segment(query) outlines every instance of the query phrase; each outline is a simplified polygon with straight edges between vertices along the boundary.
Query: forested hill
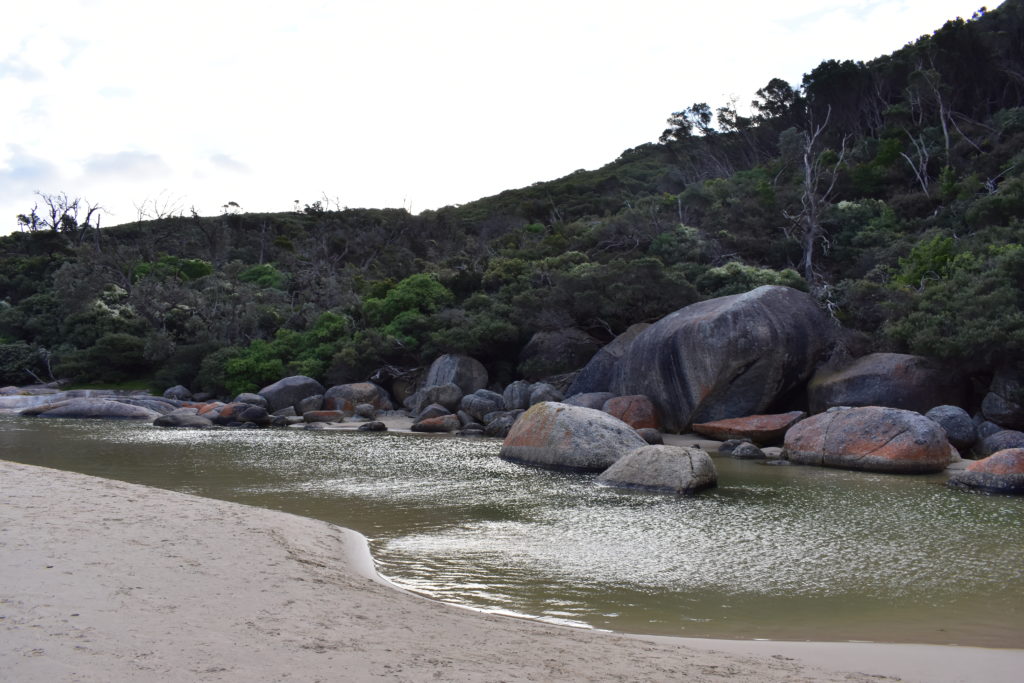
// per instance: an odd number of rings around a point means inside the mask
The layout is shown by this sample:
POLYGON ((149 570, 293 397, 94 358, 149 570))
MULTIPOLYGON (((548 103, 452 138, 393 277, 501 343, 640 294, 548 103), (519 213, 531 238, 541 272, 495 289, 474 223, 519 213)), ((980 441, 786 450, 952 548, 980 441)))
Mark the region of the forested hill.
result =
POLYGON ((605 167, 416 216, 401 210, 342 209, 317 203, 287 214, 238 213, 230 205, 222 216, 154 215, 150 220, 99 230, 72 197, 43 194, 38 210, 19 217, 22 231, 0 239, 0 383, 25 383, 34 374, 101 382, 148 378, 159 388, 178 383, 223 394, 252 389, 289 374, 307 374, 332 383, 364 379, 380 365, 417 366, 444 352, 465 352, 482 360, 498 382, 563 373, 634 322, 649 321, 698 300, 776 282, 809 290, 851 333, 844 338, 850 354, 893 349, 950 359, 980 376, 1024 356, 1024 0, 1008 0, 997 9, 953 21, 888 56, 866 63, 828 60, 811 69, 797 86, 775 78, 755 94, 749 118, 729 105, 695 103, 672 114, 658 143, 639 145, 605 167))

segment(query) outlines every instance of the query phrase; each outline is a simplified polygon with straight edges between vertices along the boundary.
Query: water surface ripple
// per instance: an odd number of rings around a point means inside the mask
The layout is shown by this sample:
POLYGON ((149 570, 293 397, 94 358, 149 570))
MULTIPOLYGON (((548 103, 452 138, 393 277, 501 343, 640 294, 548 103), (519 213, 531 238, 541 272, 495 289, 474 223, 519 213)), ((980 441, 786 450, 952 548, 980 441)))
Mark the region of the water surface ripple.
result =
POLYGON ((49 466, 293 512, 351 527, 367 535, 381 571, 397 583, 435 598, 497 612, 532 615, 552 621, 634 632, 720 637, 928 642, 1024 647, 1024 499, 949 491, 943 475, 908 477, 757 463, 716 457, 720 487, 687 499, 599 487, 592 476, 557 473, 510 464, 497 458, 500 442, 361 433, 249 430, 176 431, 135 423, 0 418, 0 445, 5 459, 49 466))

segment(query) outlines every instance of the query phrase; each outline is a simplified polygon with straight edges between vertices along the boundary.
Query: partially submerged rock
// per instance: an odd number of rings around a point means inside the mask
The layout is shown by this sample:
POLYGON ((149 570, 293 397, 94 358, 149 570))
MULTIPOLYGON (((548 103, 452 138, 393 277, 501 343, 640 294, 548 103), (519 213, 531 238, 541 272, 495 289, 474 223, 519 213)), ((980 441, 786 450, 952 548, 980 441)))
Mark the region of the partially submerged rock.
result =
POLYGON ((800 420, 806 417, 806 413, 802 411, 792 411, 787 413, 751 416, 727 419, 704 423, 697 423, 692 425, 693 432, 718 440, 746 439, 758 444, 764 445, 781 442, 787 430, 800 420))
POLYGON ((153 423, 155 426, 179 428, 209 428, 213 427, 213 422, 204 416, 193 413, 175 413, 159 416, 153 423))
POLYGON ((717 485, 717 472, 709 455, 701 449, 691 447, 648 445, 637 449, 625 455, 598 476, 597 482, 610 486, 639 489, 656 492, 673 493, 678 495, 691 494, 717 485))
POLYGON ((879 407, 859 407, 834 409, 799 422, 788 431, 785 438, 785 453, 790 462, 801 464, 890 473, 919 473, 940 472, 946 468, 951 458, 950 447, 943 430, 938 424, 918 413, 898 409, 879 407))
POLYGON ((104 398, 77 398, 24 410, 20 414, 24 416, 34 416, 46 418, 107 419, 131 419, 146 420, 151 422, 160 417, 161 413, 141 406, 132 405, 104 398))
POLYGON ((741 442, 732 449, 730 453, 731 457, 738 459, 757 460, 766 459, 766 454, 754 444, 750 442, 741 442))
POLYGON ((581 407, 543 401, 533 406, 516 421, 505 440, 500 453, 501 458, 525 464, 549 468, 588 471, 603 471, 627 453, 647 444, 632 427, 604 412, 581 407))
POLYGON ((999 451, 986 458, 970 463, 966 469, 953 472, 947 482, 949 486, 995 493, 1024 495, 1024 448, 1014 448, 999 451))

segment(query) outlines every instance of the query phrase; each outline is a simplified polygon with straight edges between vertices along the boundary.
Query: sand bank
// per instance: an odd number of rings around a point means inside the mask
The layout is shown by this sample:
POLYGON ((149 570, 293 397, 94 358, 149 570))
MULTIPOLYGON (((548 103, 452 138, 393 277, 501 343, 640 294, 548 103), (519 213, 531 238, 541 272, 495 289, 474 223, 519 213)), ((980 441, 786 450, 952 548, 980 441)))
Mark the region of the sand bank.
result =
POLYGON ((749 642, 633 636, 555 626, 528 620, 496 616, 436 603, 394 588, 376 577, 363 536, 318 520, 76 474, 0 461, 0 679, 14 681, 507 681, 666 680, 711 681, 1012 681, 1024 670, 1024 651, 903 645, 749 642))

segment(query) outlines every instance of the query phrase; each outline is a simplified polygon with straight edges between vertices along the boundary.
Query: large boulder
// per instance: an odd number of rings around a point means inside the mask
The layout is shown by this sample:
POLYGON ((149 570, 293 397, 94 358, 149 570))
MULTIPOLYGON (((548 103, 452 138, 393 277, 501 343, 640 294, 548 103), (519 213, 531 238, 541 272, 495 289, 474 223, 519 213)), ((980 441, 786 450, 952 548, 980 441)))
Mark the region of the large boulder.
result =
POLYGON ((625 455, 596 478, 599 483, 611 486, 677 494, 678 495, 691 494, 717 485, 717 473, 710 456, 700 448, 659 445, 649 445, 637 449, 625 455))
POLYGON ((611 391, 620 395, 643 394, 653 399, 667 431, 682 432, 693 422, 704 422, 761 413, 783 395, 806 381, 830 341, 831 323, 808 294, 784 286, 763 286, 744 294, 728 296, 697 303, 669 315, 639 334, 616 365, 611 391))
POLYGON ((458 386, 463 394, 470 394, 487 386, 488 382, 488 373, 484 366, 477 360, 466 355, 446 354, 437 358, 430 367, 424 384, 426 388, 452 383, 458 386))
POLYGON ((108 419, 135 419, 152 421, 161 416, 161 413, 145 407, 128 404, 104 398, 76 398, 23 411, 19 414, 26 416, 35 416, 47 418, 108 419))
POLYGON ((950 445, 941 426, 918 413, 886 407, 859 407, 855 408, 839 408, 802 420, 789 429, 785 437, 785 455, 793 463, 859 470, 895 473, 925 473, 943 471, 951 461, 950 445))
POLYGON ((986 419, 1008 429, 1020 430, 1024 429, 1024 379, 1019 372, 1005 369, 997 372, 993 378, 989 392, 983 399, 982 412, 986 419))
POLYGON ((610 398, 601 406, 603 411, 621 420, 636 429, 649 428, 660 429, 660 423, 656 408, 647 396, 639 395, 630 395, 610 398))
POLYGON ((799 411, 792 411, 787 413, 764 415, 755 415, 737 418, 732 418, 705 423, 697 423, 692 425, 693 432, 718 440, 747 439, 758 444, 765 445, 781 442, 787 430, 800 420, 806 417, 806 413, 799 411))
POLYGON ((887 353, 875 353, 856 359, 839 370, 820 368, 808 384, 808 395, 810 411, 815 414, 837 406, 857 407, 876 406, 898 408, 923 413, 936 406, 946 404, 959 404, 963 402, 965 385, 959 375, 948 367, 924 357, 905 354, 887 353))
POLYGON ((504 459, 529 465, 558 469, 586 471, 604 471, 626 453, 647 444, 633 428, 608 414, 597 410, 551 402, 542 402, 533 406, 515 422, 504 441, 499 455, 504 459))
POLYGON ((582 330, 570 327, 552 331, 539 331, 534 334, 519 355, 518 371, 522 376, 535 381, 546 377, 576 370, 586 364, 599 349, 601 343, 582 330))
POLYGON ((323 386, 316 380, 306 376, 299 375, 285 378, 263 388, 257 393, 267 401, 267 411, 272 413, 290 406, 294 407, 301 414, 298 407, 302 400, 317 395, 321 395, 325 392, 323 386))
POLYGON ((939 405, 924 413, 926 417, 938 423, 944 429, 951 444, 958 449, 970 449, 978 439, 977 429, 971 416, 963 409, 957 406, 949 405, 939 405))
POLYGON ((979 490, 988 492, 1024 495, 1024 448, 1014 448, 999 451, 986 458, 971 463, 963 470, 953 472, 947 482, 951 487, 979 490))
POLYGON ((650 323, 638 323, 633 325, 599 350, 576 376, 566 392, 570 396, 582 393, 607 392, 611 386, 616 363, 627 351, 635 338, 650 327, 650 323))
POLYGON ((342 410, 353 411, 358 404, 371 404, 378 410, 393 410, 395 407, 387 391, 382 387, 372 382, 361 382, 333 386, 324 393, 324 408, 331 410, 342 410))

